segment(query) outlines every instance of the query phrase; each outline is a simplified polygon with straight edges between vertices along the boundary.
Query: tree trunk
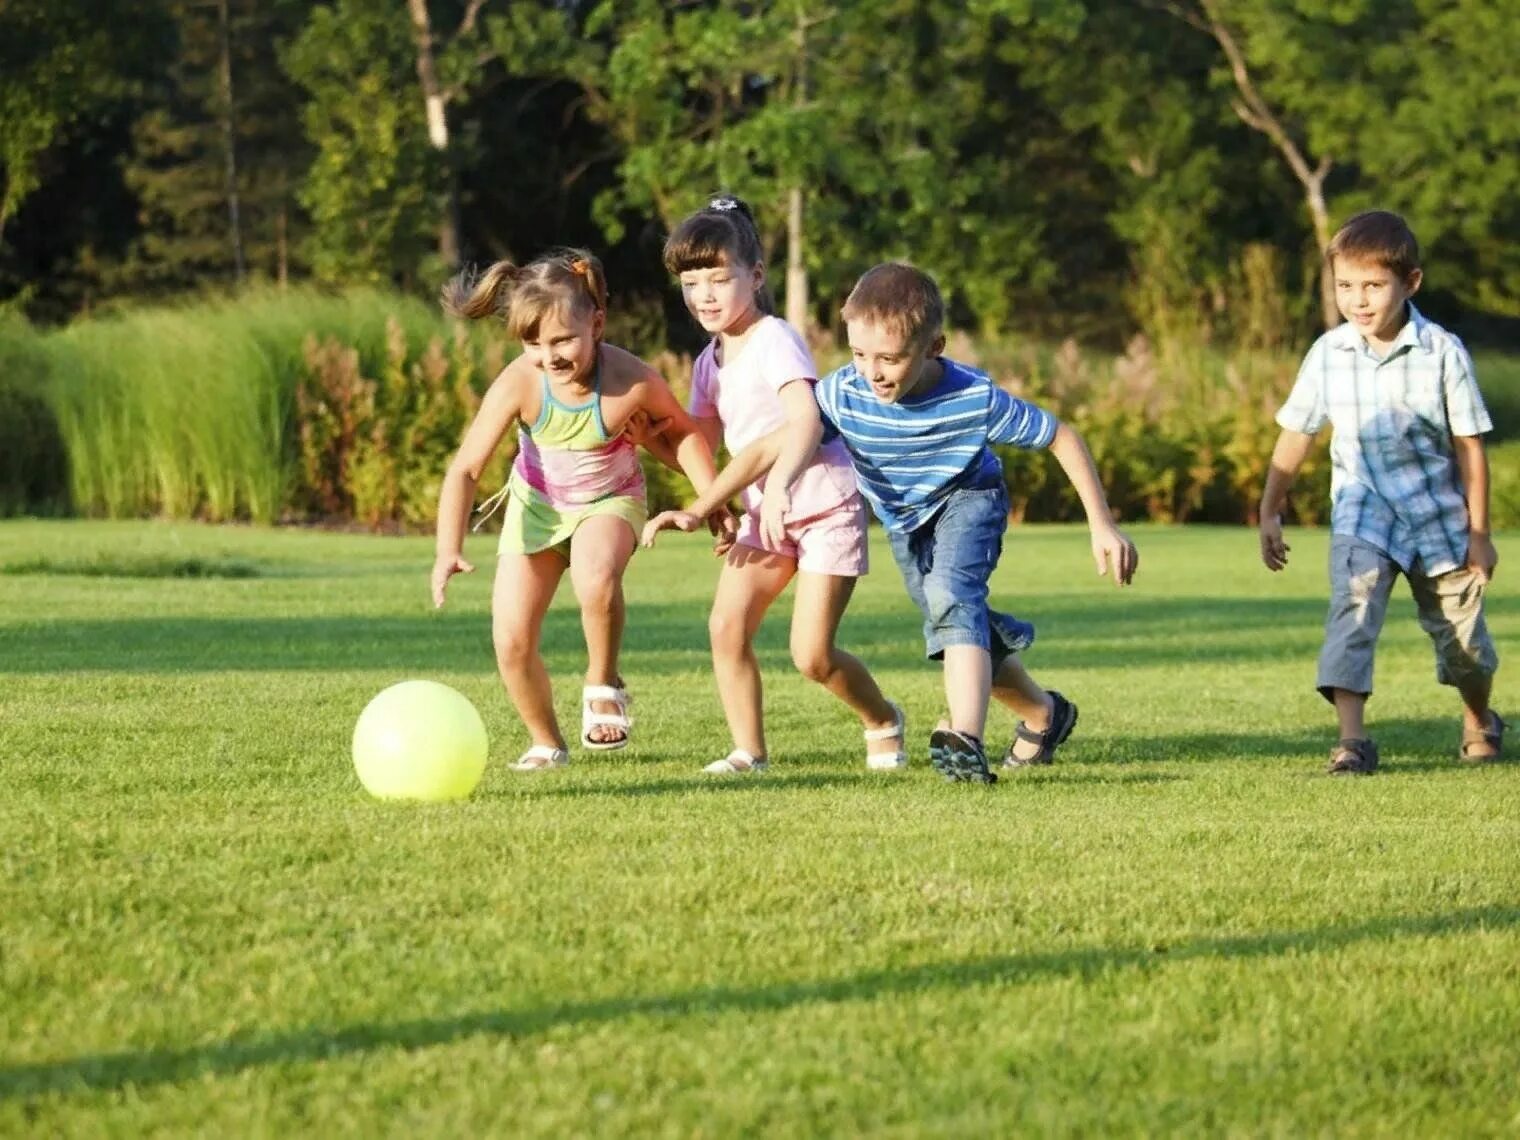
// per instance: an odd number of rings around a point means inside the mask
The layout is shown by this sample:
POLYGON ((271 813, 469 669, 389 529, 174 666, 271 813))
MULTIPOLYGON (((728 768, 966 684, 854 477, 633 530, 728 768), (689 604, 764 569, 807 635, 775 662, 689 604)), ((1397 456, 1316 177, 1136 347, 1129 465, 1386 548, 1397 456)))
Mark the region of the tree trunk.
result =
POLYGON ((787 240, 788 256, 786 275, 786 320, 801 333, 807 334, 811 323, 808 290, 808 279, 804 258, 804 196, 801 186, 793 186, 789 192, 787 240))
POLYGON ((235 282, 241 286, 245 276, 244 248, 241 231, 240 208, 237 179, 235 133, 233 113, 233 94, 228 0, 218 0, 218 12, 220 39, 220 54, 221 122, 225 156, 225 191, 228 209, 235 282))
POLYGON ((1331 240, 1329 216, 1323 191, 1324 175, 1315 173, 1305 187, 1307 205, 1312 221, 1320 257, 1320 270, 1319 279, 1323 322, 1327 330, 1335 328, 1342 320, 1335 297, 1333 269, 1326 254, 1331 240))
MULTIPOLYGON (((804 191, 799 181, 788 190, 786 300, 786 320, 805 336, 809 331, 810 309, 804 251, 804 191)), ((795 35, 795 69, 792 99, 794 107, 801 108, 805 103, 807 92, 807 24, 803 5, 798 5, 795 35)))
POLYGON ((425 0, 407 0, 417 55, 416 69, 423 95, 429 141, 445 171, 445 202, 438 229, 438 245, 440 257, 451 272, 460 264, 460 249, 457 198, 457 182, 449 151, 450 140, 447 119, 447 98, 439 82, 435 65, 431 24, 425 0))

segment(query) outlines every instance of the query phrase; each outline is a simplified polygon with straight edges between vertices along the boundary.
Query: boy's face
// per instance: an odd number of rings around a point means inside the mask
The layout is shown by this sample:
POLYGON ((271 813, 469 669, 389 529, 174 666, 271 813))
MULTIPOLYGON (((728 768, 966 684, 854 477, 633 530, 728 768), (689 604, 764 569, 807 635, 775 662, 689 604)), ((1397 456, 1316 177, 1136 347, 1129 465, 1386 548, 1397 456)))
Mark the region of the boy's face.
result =
POLYGON ((1363 336, 1377 343, 1392 341, 1405 322, 1405 304, 1419 288, 1422 275, 1418 268, 1412 271, 1407 279, 1400 278, 1393 270, 1376 263, 1341 256, 1335 259, 1333 266, 1334 288, 1339 311, 1363 336))
POLYGON ((707 333, 718 334, 743 325, 755 310, 757 294, 764 282, 764 272, 761 266, 748 267, 732 265, 726 257, 714 267, 686 270, 679 274, 683 299, 689 310, 707 333))
POLYGON ((926 342, 912 342, 902 330, 873 321, 854 320, 847 322, 847 337, 856 369, 870 384, 874 395, 883 403, 896 404, 904 398, 931 386, 938 375, 937 359, 943 351, 945 340, 941 334, 926 342))

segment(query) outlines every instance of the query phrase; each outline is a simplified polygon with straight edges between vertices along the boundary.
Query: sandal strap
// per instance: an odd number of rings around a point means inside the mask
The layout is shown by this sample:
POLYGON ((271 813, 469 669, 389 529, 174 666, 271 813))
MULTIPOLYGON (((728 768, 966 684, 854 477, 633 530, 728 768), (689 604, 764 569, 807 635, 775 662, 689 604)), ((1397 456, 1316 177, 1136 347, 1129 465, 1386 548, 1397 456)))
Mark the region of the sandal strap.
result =
POLYGON ((584 685, 582 692, 583 702, 598 700, 615 702, 621 705, 627 706, 632 704, 632 699, 627 689, 621 686, 603 685, 584 685))
POLYGON ((905 726, 905 715, 902 709, 894 702, 888 702, 893 709, 895 720, 894 724, 880 728, 865 730, 862 735, 866 741, 872 742, 902 737, 905 726))

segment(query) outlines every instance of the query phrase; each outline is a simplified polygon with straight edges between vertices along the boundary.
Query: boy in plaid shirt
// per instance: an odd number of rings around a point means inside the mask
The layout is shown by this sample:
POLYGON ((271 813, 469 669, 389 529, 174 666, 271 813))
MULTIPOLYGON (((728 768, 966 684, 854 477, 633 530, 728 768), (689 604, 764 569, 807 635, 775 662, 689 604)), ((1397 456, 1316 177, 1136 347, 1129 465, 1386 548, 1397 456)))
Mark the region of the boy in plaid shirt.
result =
POLYGON ((1331 599, 1318 670, 1317 688, 1336 708, 1340 735, 1328 765, 1331 774, 1372 773, 1378 766, 1378 750, 1364 730, 1364 707, 1372 689, 1373 654, 1395 577, 1405 574, 1417 604, 1420 623, 1434 643, 1439 682, 1456 687, 1464 705, 1459 757, 1472 762, 1499 758, 1505 723, 1488 705, 1497 656, 1484 619, 1483 596, 1498 559, 1489 531, 1488 467, 1482 437, 1492 426, 1474 377, 1472 362, 1459 339, 1421 315, 1410 301, 1422 281, 1417 241, 1400 215, 1371 210, 1349 219, 1327 249, 1339 309, 1347 322, 1319 338, 1304 359, 1296 384, 1276 419, 1283 430, 1275 446, 1260 508, 1261 557, 1274 572, 1288 563, 1280 517, 1289 488, 1318 431, 1328 420, 1332 427, 1331 599))

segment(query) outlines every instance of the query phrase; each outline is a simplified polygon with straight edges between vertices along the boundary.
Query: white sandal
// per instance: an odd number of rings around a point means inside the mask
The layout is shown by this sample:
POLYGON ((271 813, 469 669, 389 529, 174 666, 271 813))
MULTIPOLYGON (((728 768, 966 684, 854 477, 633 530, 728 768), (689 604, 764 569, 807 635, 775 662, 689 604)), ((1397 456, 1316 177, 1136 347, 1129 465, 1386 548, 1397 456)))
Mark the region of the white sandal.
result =
POLYGON ((744 750, 735 748, 727 757, 704 766, 703 771, 709 774, 720 775, 745 775, 763 773, 768 767, 767 760, 756 757, 744 750))
POLYGON ((582 720, 581 743, 584 748, 597 751, 608 751, 622 749, 628 745, 633 719, 628 711, 632 704, 631 695, 620 685, 585 685, 582 694, 582 720), (591 738, 590 731, 596 727, 608 727, 620 729, 623 734, 620 739, 609 741, 599 741, 591 738), (619 710, 615 713, 600 713, 593 711, 591 705, 593 701, 606 701, 615 703, 619 710))
POLYGON ((566 750, 546 745, 532 745, 510 768, 514 771, 536 771, 562 767, 569 764, 571 758, 566 750))
POLYGON ((867 754, 866 763, 868 770, 896 770, 908 767, 909 759, 906 749, 905 728, 905 713, 895 702, 888 701, 895 715, 895 723, 891 726, 863 731, 863 737, 868 742, 897 738, 902 741, 902 746, 896 752, 867 754))

